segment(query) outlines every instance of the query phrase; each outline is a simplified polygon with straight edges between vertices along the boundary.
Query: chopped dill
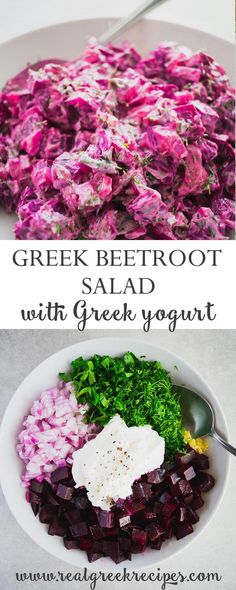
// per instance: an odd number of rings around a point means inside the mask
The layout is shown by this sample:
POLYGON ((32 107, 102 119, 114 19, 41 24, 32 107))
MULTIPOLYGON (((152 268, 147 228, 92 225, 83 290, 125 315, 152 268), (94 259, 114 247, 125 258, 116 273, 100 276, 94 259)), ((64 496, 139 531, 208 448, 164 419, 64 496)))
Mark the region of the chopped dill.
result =
POLYGON ((73 381, 76 399, 79 403, 88 404, 89 408, 86 414, 86 421, 98 423, 105 425, 115 414, 119 414, 128 426, 142 426, 149 423, 165 440, 166 452, 166 458, 170 460, 178 452, 183 452, 186 447, 183 437, 184 429, 181 418, 181 411, 179 401, 168 373, 158 361, 149 361, 142 358, 138 359, 132 352, 128 352, 121 358, 116 358, 109 356, 100 356, 96 354, 90 359, 86 360, 80 357, 73 361, 69 373, 60 373, 60 378, 66 381, 73 381))

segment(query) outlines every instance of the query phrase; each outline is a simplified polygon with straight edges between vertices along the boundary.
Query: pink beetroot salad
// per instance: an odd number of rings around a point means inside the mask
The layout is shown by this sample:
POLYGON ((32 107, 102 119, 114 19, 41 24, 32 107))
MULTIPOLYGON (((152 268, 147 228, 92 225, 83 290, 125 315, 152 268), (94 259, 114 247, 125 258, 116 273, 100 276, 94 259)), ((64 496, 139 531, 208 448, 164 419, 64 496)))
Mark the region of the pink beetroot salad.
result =
POLYGON ((0 202, 8 211, 16 211, 18 219, 15 225, 15 238, 20 239, 196 239, 226 239, 234 226, 234 94, 224 69, 211 57, 201 51, 193 53, 188 49, 164 42, 145 58, 127 43, 120 47, 113 45, 106 47, 91 41, 84 53, 77 60, 58 63, 43 63, 38 72, 30 69, 7 83, 0 96, 0 202))

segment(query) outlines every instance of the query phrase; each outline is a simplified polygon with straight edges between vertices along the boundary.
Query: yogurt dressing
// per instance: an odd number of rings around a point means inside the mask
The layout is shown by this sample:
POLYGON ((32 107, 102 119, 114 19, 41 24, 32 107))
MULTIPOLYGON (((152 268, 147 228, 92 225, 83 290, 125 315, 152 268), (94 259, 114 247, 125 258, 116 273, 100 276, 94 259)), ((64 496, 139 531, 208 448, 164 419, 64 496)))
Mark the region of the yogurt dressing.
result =
POLYGON ((92 440, 86 443, 84 447, 74 452, 73 457, 72 474, 77 487, 85 486, 90 500, 92 504, 105 510, 109 510, 114 502, 120 498, 124 499, 131 495, 133 482, 143 474, 147 473, 160 466, 164 461, 165 441, 161 436, 148 425, 136 427, 128 427, 119 415, 115 415, 97 436, 92 440))

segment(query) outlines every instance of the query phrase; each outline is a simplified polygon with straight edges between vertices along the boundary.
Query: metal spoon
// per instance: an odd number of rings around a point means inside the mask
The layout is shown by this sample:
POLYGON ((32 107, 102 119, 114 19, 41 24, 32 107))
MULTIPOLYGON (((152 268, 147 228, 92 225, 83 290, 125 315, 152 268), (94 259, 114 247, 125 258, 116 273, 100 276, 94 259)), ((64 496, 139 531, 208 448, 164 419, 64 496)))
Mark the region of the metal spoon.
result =
POLYGON ((140 5, 128 16, 121 19, 110 28, 101 35, 98 41, 103 44, 108 42, 112 40, 117 37, 120 32, 126 30, 129 26, 133 24, 143 16, 155 7, 160 4, 167 0, 145 0, 145 2, 140 5))
POLYGON ((195 438, 206 436, 210 436, 213 438, 227 450, 231 453, 236 456, 236 448, 228 443, 215 431, 214 426, 215 419, 213 409, 209 402, 200 395, 193 391, 180 385, 175 385, 174 388, 179 397, 183 422, 184 426, 190 431, 192 437, 195 438))

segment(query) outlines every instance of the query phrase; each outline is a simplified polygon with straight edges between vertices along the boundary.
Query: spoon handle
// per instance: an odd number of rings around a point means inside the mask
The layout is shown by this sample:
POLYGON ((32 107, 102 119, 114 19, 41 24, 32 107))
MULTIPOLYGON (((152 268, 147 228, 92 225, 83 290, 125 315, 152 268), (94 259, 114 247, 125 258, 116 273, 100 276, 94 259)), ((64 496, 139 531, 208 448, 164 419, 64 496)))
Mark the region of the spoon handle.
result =
POLYGON ((115 23, 113 27, 110 28, 101 35, 99 39, 100 43, 104 44, 110 41, 115 37, 122 31, 126 29, 144 15, 152 9, 166 0, 146 0, 142 4, 137 7, 131 14, 115 23))
POLYGON ((231 445, 225 441, 222 437, 213 430, 212 430, 210 434, 213 438, 227 450, 232 454, 235 456, 236 456, 236 448, 231 445))

